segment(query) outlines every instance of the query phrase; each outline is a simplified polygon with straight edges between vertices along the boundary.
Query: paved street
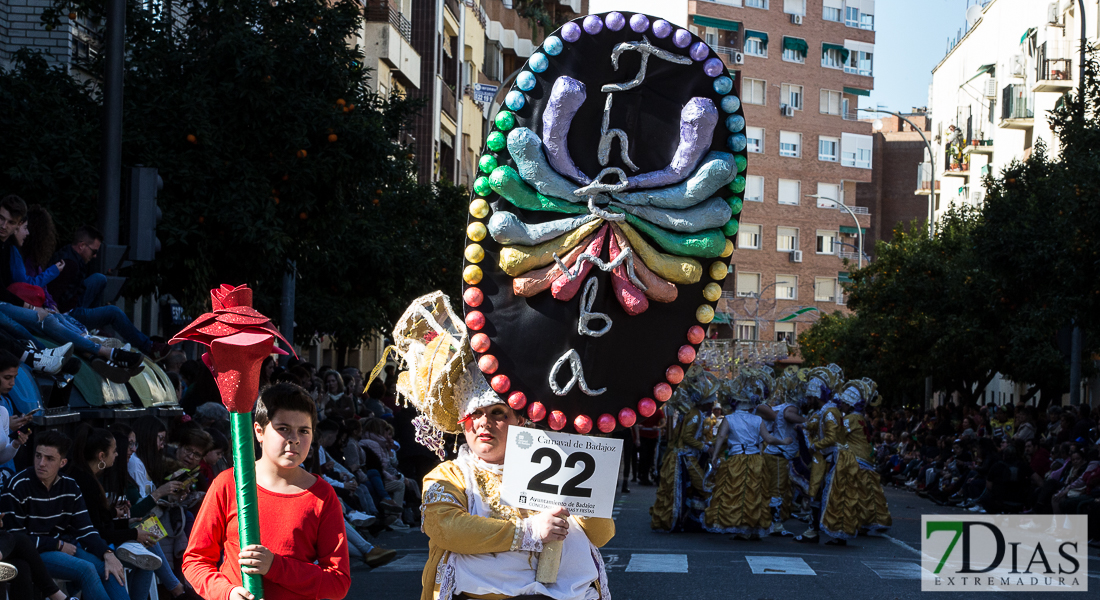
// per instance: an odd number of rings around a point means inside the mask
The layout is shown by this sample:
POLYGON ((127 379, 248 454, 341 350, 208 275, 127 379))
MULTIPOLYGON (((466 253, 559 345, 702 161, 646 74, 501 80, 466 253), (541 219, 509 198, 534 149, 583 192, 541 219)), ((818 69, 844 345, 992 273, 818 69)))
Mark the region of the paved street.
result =
MULTIPOLYGON (((920 596, 919 529, 921 512, 966 512, 937 506, 910 493, 891 489, 886 490, 895 525, 886 537, 862 537, 846 548, 798 545, 788 539, 770 538, 758 542, 738 541, 727 535, 701 534, 661 535, 650 531, 648 509, 655 497, 655 488, 634 485, 632 493, 618 497, 616 511, 617 535, 603 551, 613 598, 621 599, 699 600, 720 595, 766 600, 804 597, 808 598, 853 600, 857 598, 908 599, 920 596)), ((415 600, 420 597, 420 573, 427 556, 427 537, 414 529, 409 533, 384 533, 383 544, 398 550, 400 559, 374 571, 358 563, 353 569, 353 583, 349 600, 415 600)), ((1100 588, 1100 551, 1090 550, 1090 593, 1100 588)), ((981 598, 1016 600, 1050 594, 989 593, 981 598)), ((799 532, 806 526, 792 519, 786 527, 799 532)), ((938 593, 933 598, 962 598, 963 594, 938 593)))

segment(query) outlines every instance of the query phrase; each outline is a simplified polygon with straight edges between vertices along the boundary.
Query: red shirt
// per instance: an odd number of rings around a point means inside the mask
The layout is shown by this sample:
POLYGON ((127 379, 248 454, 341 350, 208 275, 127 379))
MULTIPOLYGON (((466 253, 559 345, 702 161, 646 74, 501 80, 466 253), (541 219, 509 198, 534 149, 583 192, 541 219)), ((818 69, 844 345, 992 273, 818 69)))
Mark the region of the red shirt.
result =
MULTIPOLYGON (((349 589, 351 576, 347 542, 341 504, 332 487, 319 477, 308 489, 298 494, 278 494, 257 486, 261 543, 276 555, 270 569, 263 579, 265 600, 338 600, 344 598, 349 589)), ((211 485, 196 518, 182 565, 183 574, 200 596, 208 600, 225 600, 233 588, 242 585, 238 561, 239 545, 236 496, 233 469, 228 469, 217 476, 211 485)))

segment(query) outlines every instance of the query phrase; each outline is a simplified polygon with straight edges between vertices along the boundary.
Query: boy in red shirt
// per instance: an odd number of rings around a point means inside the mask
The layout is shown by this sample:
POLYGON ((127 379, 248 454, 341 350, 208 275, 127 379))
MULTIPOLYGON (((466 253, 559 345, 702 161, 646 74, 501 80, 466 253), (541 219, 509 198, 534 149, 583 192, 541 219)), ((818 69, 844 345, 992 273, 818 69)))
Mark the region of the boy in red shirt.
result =
POLYGON ((314 402, 302 388, 287 382, 265 389, 255 409, 255 434, 262 447, 261 456, 255 461, 261 544, 239 548, 236 494, 232 469, 221 472, 211 485, 197 516, 183 562, 183 573, 199 595, 208 600, 255 600, 241 585, 241 569, 250 574, 263 575, 265 600, 338 600, 344 598, 350 586, 350 567, 341 503, 330 484, 299 467, 307 456, 312 441, 316 415, 314 402))

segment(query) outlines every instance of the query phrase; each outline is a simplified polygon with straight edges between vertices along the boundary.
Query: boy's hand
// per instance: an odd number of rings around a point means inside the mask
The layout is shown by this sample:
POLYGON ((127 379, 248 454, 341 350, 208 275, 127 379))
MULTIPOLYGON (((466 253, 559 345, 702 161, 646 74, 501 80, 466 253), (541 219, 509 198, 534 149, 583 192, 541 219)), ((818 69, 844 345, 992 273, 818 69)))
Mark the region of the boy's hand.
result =
POLYGON ((228 600, 254 600, 254 596, 249 592, 242 587, 239 586, 232 589, 229 595, 228 600))
POLYGON ((104 568, 104 581, 107 581, 109 577, 113 576, 118 581, 119 585, 126 586, 126 581, 125 570, 121 563, 113 553, 108 552, 103 556, 104 568))
POLYGON ((273 561, 274 555, 269 549, 261 545, 250 545, 243 548, 239 554, 239 563, 243 573, 250 574, 266 575, 271 567, 273 561))

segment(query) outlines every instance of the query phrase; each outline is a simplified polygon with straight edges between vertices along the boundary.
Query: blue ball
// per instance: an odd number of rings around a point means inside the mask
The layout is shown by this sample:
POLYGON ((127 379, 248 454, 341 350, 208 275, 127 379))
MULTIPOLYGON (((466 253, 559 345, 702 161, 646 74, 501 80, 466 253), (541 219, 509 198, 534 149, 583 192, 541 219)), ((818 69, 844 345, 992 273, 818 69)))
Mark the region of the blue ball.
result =
POLYGON ((741 152, 747 147, 747 137, 743 134, 730 135, 727 141, 727 147, 734 152, 741 152))
POLYGON ((715 79, 713 86, 716 93, 721 94, 727 94, 733 89, 733 81, 727 76, 722 76, 715 79))
POLYGON ((733 113, 739 109, 741 105, 739 98, 733 95, 727 95, 722 98, 721 103, 721 107, 724 112, 733 113))
POLYGON ((745 121, 743 117, 739 115, 731 115, 726 120, 726 126, 729 131, 735 133, 742 131, 745 126, 745 121))
POLYGON ((544 40, 543 49, 545 53, 551 56, 556 56, 560 54, 563 48, 563 43, 557 36, 549 36, 544 40))
POLYGON ((524 91, 529 91, 533 89, 536 83, 535 75, 528 71, 524 71, 517 77, 516 84, 518 88, 524 91))
POLYGON ((529 60, 528 63, 531 70, 537 73, 543 73, 548 67, 548 59, 545 54, 540 52, 532 55, 529 60))
POLYGON ((526 100, 524 95, 519 90, 510 90, 506 96, 505 103, 510 110, 515 111, 522 109, 526 100))

